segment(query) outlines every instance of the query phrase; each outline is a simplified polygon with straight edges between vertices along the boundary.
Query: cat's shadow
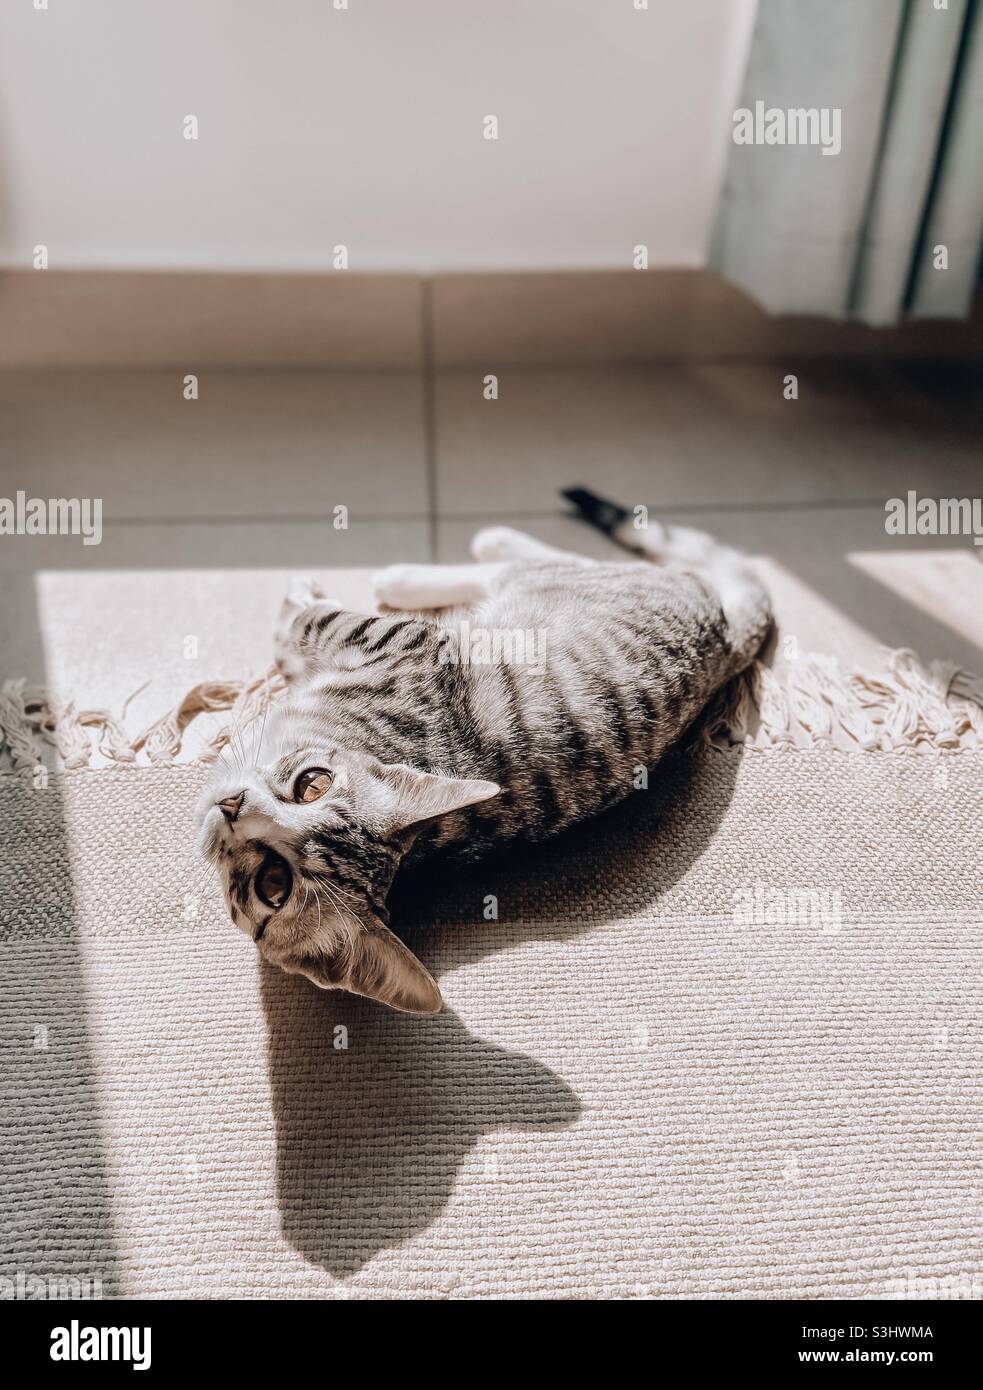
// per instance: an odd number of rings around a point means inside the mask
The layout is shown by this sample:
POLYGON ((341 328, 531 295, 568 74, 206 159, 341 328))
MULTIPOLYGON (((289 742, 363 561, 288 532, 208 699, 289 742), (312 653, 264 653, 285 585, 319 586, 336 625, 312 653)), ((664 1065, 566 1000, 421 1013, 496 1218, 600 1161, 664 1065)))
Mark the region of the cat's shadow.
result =
POLYGON ((483 1134, 500 1129, 561 1128, 574 1122, 581 1108, 572 1090, 545 1065, 519 1052, 511 1052, 473 1036, 452 1009, 427 1018, 398 1014, 341 992, 322 993, 303 980, 263 964, 261 990, 269 1027, 270 1078, 277 1132, 276 1191, 282 1235, 304 1258, 339 1278, 354 1273, 382 1249, 396 1246, 429 1226, 448 1203, 459 1169, 483 1134))
MULTIPOLYGON (((263 966, 261 988, 269 1031, 269 1070, 277 1136, 276 1192, 283 1235, 306 1259, 340 1278, 352 1274, 381 1250, 398 1245, 432 1224, 454 1191, 458 1170, 482 1135, 496 1129, 563 1128, 580 1114, 579 1100, 567 1084, 536 1059, 482 1041, 449 1009, 431 1019, 400 1015, 350 995, 315 990, 307 982, 263 966)), ((730 800, 740 759, 734 753, 672 757, 652 775, 651 787, 607 814, 550 844, 446 878, 420 873, 399 885, 393 899, 393 923, 437 974, 531 938, 560 941, 589 930, 613 913, 654 900, 677 880, 708 845, 730 800), (520 920, 483 921, 481 903, 498 886, 499 901, 522 903, 520 920)))

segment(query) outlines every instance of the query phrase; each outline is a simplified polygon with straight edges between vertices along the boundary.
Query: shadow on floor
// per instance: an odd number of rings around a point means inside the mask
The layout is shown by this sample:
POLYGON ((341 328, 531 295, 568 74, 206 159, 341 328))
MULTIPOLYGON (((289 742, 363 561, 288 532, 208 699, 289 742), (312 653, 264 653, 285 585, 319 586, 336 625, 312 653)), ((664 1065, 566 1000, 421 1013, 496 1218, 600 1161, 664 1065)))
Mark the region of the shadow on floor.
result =
MULTIPOLYGON (((355 1272, 375 1254, 427 1229, 450 1201, 461 1165, 481 1135, 497 1129, 560 1128, 574 1123, 580 1112, 579 1100, 563 1080, 534 1058, 499 1048, 474 1036, 450 1009, 431 1019, 400 1015, 353 996, 316 991, 305 981, 262 965, 261 992, 267 1017, 270 1083, 277 1134, 276 1192, 283 1235, 305 1258, 340 1278, 355 1272), (347 1050, 336 1048, 337 1029, 347 1030, 347 1050)), ((653 774, 650 792, 637 794, 613 811, 539 850, 515 854, 448 879, 421 870, 395 893, 393 922, 437 974, 533 938, 558 943, 659 896, 680 877, 711 840, 733 793, 740 757, 729 753, 696 758, 677 753, 653 774), (497 891, 515 915, 491 924, 480 917, 483 894, 497 891)))
POLYGON ((301 980, 262 964, 261 994, 268 1021, 271 1095, 277 1130, 276 1192, 283 1235, 306 1259, 340 1278, 352 1274, 380 1250, 395 1246, 428 1227, 448 1203, 460 1164, 484 1133, 499 1129, 562 1128, 576 1121, 581 1107, 571 1089, 541 1062, 476 1039, 450 1009, 430 1019, 401 1015, 342 992, 328 996, 301 980))
POLYGON ((674 751, 650 773, 650 785, 597 819, 583 824, 541 847, 512 852, 449 876, 442 874, 437 888, 425 865, 411 877, 397 881, 391 898, 394 924, 431 968, 445 969, 476 960, 528 938, 558 940, 576 936, 656 901, 699 859, 714 836, 732 799, 742 756, 739 748, 729 752, 674 751), (498 921, 484 921, 482 907, 486 894, 494 894, 501 908, 498 921))
MULTIPOLYGON (((0 826, 4 843, 0 875, 0 1170, 3 1175, 3 1198, 0 1202, 0 1276, 51 1279, 71 1291, 74 1280, 90 1280, 89 1290, 108 1296, 118 1292, 109 1188, 105 1172, 97 1083, 89 1036, 83 956, 76 932, 71 855, 57 779, 39 785, 30 770, 0 772, 0 826)), ((32 574, 8 575, 4 601, 34 620, 24 625, 33 640, 30 669, 44 670, 32 574)))

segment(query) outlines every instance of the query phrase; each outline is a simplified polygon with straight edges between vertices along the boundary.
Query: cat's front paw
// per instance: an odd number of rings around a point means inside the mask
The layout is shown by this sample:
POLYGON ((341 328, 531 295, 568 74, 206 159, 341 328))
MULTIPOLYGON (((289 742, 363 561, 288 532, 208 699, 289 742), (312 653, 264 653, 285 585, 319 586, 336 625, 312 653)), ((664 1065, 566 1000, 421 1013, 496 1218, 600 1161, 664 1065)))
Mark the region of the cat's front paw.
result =
POLYGON ((318 602, 326 596, 315 579, 308 576, 295 576, 291 581, 284 602, 284 608, 291 608, 295 613, 318 602))
POLYGON ((431 567, 414 564, 395 564, 382 569, 373 576, 372 587, 376 602, 387 607, 403 610, 424 607, 429 596, 424 579, 431 567))
POLYGON ((299 615, 325 600, 323 592, 315 580, 309 577, 295 577, 291 582, 287 593, 282 602, 274 634, 274 653, 276 664, 288 680, 299 680, 305 671, 304 654, 298 651, 293 640, 294 624, 299 615))

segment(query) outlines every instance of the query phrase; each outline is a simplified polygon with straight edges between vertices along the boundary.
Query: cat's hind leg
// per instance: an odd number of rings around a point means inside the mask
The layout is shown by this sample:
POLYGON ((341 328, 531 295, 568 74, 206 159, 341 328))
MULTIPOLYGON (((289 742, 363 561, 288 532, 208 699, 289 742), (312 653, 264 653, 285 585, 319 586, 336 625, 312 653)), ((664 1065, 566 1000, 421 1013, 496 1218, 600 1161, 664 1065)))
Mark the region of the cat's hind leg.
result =
POLYGON ((498 563, 456 565, 400 564, 387 567, 373 577, 373 590, 376 600, 389 608, 413 611, 447 608, 479 602, 492 594, 505 565, 498 563))
POLYGON ((620 542, 656 564, 691 572, 710 584, 717 594, 728 624, 730 641, 741 664, 745 665, 759 650, 772 622, 771 602, 767 591, 747 557, 735 549, 696 529, 650 520, 645 528, 636 531, 625 523, 613 533, 620 542))
POLYGON ((471 552, 478 562, 520 562, 526 560, 562 559, 566 561, 577 560, 583 563, 591 563, 576 554, 553 547, 527 534, 507 526, 495 526, 480 529, 471 540, 471 552))

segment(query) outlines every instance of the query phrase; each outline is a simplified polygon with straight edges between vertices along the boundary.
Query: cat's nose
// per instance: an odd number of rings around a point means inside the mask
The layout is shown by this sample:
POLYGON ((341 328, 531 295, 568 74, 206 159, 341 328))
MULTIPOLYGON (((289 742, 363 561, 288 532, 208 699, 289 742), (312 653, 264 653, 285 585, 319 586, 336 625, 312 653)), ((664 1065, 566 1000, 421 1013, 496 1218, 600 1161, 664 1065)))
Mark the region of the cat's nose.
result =
POLYGON ((234 822, 242 806, 244 799, 244 791, 240 791, 237 795, 220 800, 217 804, 229 822, 234 822))

